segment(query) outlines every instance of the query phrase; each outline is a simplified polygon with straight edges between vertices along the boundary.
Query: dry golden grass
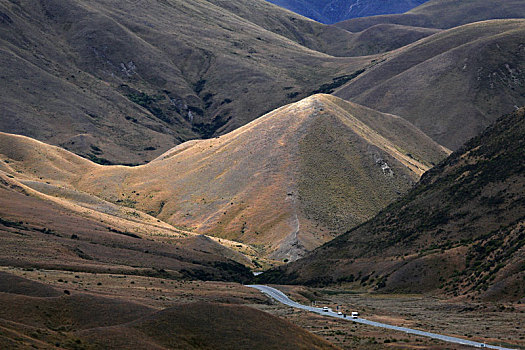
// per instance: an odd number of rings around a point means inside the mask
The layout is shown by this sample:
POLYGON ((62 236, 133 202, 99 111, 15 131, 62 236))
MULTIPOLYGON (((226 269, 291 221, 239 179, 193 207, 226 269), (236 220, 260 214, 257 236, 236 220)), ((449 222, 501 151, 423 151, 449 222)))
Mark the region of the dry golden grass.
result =
POLYGON ((7 162, 2 162, 6 172, 47 199, 91 214, 102 220, 127 220, 138 226, 148 222, 147 230, 158 226, 150 235, 163 235, 162 228, 172 232, 174 224, 180 232, 202 233, 251 245, 255 251, 244 245, 220 241, 251 255, 270 256, 279 259, 293 259, 332 238, 334 234, 364 221, 400 194, 406 192, 422 173, 447 154, 447 150, 432 141, 420 131, 401 118, 376 112, 329 95, 315 95, 299 102, 282 107, 226 135, 211 139, 185 143, 165 153, 147 165, 135 167, 97 165, 58 148, 23 137, 0 134, 0 153, 7 162))
POLYGON ((444 161, 426 173, 415 187, 403 197, 388 206, 366 223, 341 235, 302 259, 275 270, 269 271, 260 276, 261 282, 273 282, 317 285, 348 284, 358 288, 395 293, 431 293, 481 300, 522 302, 525 289, 523 263, 525 259, 525 211, 523 205, 525 189, 525 163, 515 162, 524 154, 525 107, 513 113, 502 117, 479 136, 470 140, 461 150, 452 154, 444 161))
POLYGON ((525 17, 525 11, 521 0, 510 0, 498 3, 497 7, 492 0, 482 0, 458 2, 454 0, 431 0, 403 14, 382 15, 350 19, 336 24, 337 27, 343 28, 352 32, 360 32, 375 25, 382 24, 397 24, 409 26, 429 28, 438 28, 447 29, 470 23, 487 20, 496 19, 504 19, 521 18, 525 17))

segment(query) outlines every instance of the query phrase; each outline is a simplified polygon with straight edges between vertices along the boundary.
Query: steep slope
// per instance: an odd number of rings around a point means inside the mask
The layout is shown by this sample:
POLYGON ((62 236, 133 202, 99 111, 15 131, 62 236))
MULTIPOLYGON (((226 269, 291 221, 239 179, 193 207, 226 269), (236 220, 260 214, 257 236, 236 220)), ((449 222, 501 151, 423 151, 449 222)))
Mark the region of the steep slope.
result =
MULTIPOLYGON (((67 190, 61 186, 62 191, 53 193, 46 189, 52 195, 45 195, 17 181, 10 175, 0 172, 0 265, 12 267, 58 269, 71 271, 124 273, 132 275, 161 276, 166 278, 247 281, 251 274, 246 265, 251 265, 250 261, 241 254, 220 245, 209 238, 181 232, 168 225, 135 210, 118 206, 77 191, 67 190), (65 199, 65 192, 71 196, 65 199)), ((42 187, 48 184, 40 183, 42 187)))
POLYGON ((301 45, 283 35, 320 50, 330 51, 329 36, 343 38, 351 34, 340 30, 326 27, 268 4, 258 18, 255 13, 247 19, 209 1, 201 0, 189 2, 180 0, 144 2, 123 2, 110 0, 38 1, 25 0, 16 2, 1 0, 0 5, 0 61, 2 85, 0 130, 28 136, 58 145, 102 164, 116 163, 135 164, 150 160, 179 143, 190 139, 213 136, 230 131, 277 107, 308 95, 327 80, 362 69, 370 60, 336 58, 301 45), (282 34, 268 30, 287 17, 282 34), (260 26, 255 23, 265 23, 265 18, 270 18, 267 25, 260 26))
POLYGON ((446 0, 431 0, 402 14, 383 15, 352 19, 335 24, 337 27, 342 28, 351 32, 359 32, 375 25, 380 24, 395 24, 420 27, 447 29, 466 24, 481 21, 493 19, 500 19, 525 18, 525 10, 522 0, 508 0, 499 2, 496 4, 490 0, 474 0, 468 1, 446 0))
POLYGON ((309 19, 295 13, 276 6, 265 0, 256 0, 247 2, 242 0, 207 0, 207 1, 251 22, 271 32, 285 37, 305 47, 334 56, 354 56, 352 48, 347 45, 348 41, 352 40, 354 35, 343 29, 333 26, 324 25, 320 23, 309 19))
POLYGON ((337 349, 329 343, 287 321, 247 306, 202 302, 186 303, 174 303, 162 310, 110 294, 104 296, 94 295, 74 291, 65 293, 47 285, 0 272, 0 324, 2 328, 0 335, 0 347, 5 348, 44 348, 131 349, 276 349, 337 349), (29 291, 27 285, 33 287, 29 291))
POLYGON ((18 136, 0 134, 0 153, 9 163, 3 165, 5 170, 28 186, 55 196, 63 187, 94 194, 108 202, 134 208, 184 229, 255 245, 261 255, 282 259, 293 259, 334 237, 335 233, 361 223, 410 188, 421 174, 444 157, 447 151, 403 119, 392 115, 382 114, 328 95, 315 95, 302 101, 280 108, 229 134, 208 140, 191 141, 178 146, 146 165, 137 167, 95 165, 68 152, 18 136), (73 159, 71 167, 61 159, 73 159), (58 160, 55 153, 67 153, 58 160))
POLYGON ((352 18, 405 12, 423 3, 428 0, 348 0, 332 0, 328 1, 322 0, 267 0, 270 2, 320 22, 329 24, 346 20, 352 18))
POLYGON ((286 37, 302 45, 317 51, 340 57, 354 57, 382 53, 396 49, 438 32, 439 29, 413 27, 390 24, 382 24, 368 28, 359 33, 351 33, 336 26, 327 26, 286 11, 276 11, 273 5, 265 1, 254 1, 246 2, 226 0, 207 0, 269 31, 286 37))
POLYGON ((525 164, 522 160, 525 150, 525 108, 501 118, 478 137, 471 140, 461 149, 424 175, 416 187, 400 200, 390 205, 371 220, 317 249, 306 257, 282 268, 261 275, 266 282, 319 284, 341 282, 351 282, 384 291, 411 292, 424 292, 437 290, 452 295, 469 293, 496 300, 518 300, 524 296, 525 228, 525 164))
POLYGON ((370 55, 388 52, 402 47, 439 32, 440 30, 436 29, 406 26, 394 24, 380 24, 367 28, 351 37, 351 39, 345 44, 348 51, 348 56, 359 56, 370 55))
POLYGON ((500 115, 513 111, 515 107, 525 105, 525 52, 522 48, 525 44, 525 20, 493 20, 463 26, 435 34, 387 55, 378 64, 336 91, 335 95, 383 112, 393 113, 405 118, 439 143, 452 149, 457 149, 464 142, 480 132, 500 115))

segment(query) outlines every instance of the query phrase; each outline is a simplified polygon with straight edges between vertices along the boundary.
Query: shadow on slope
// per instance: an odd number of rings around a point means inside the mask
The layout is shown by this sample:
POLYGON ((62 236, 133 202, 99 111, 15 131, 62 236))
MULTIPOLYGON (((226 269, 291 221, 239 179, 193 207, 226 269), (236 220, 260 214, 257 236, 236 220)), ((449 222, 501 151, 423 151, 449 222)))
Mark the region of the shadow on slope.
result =
POLYGON ((7 160, 3 165, 8 173, 25 184, 54 198, 58 197, 66 202, 76 199, 85 208, 119 206, 122 211, 131 213, 156 225, 155 217, 188 230, 255 245, 260 255, 292 260, 332 238, 335 232, 346 230, 368 219, 384 206, 409 189, 422 173, 446 156, 447 151, 405 120, 393 115, 381 113, 322 93, 278 109, 222 137, 185 143, 165 153, 147 165, 134 167, 96 165, 57 148, 22 137, 0 134, 1 152, 7 160), (108 204, 86 202, 80 191, 97 196, 108 204))
POLYGON ((423 292, 436 291, 452 296, 463 294, 497 300, 521 300, 524 294, 525 226, 524 196, 525 190, 525 166, 521 159, 525 151, 525 108, 503 117, 484 132, 424 175, 416 187, 400 200, 390 205, 374 218, 317 249, 304 258, 279 269, 272 270, 258 277, 263 282, 294 283, 320 285, 338 283, 349 283, 369 289, 392 292, 423 292))
POLYGON ((7 348, 22 347, 57 347, 69 349, 105 349, 109 348, 130 349, 279 349, 287 348, 300 349, 336 349, 331 344, 286 321, 258 310, 240 305, 206 303, 178 304, 160 311, 152 308, 118 298, 112 298, 68 291, 60 292, 46 285, 16 277, 4 272, 0 272, 0 280, 9 282, 0 284, 0 345, 7 348), (35 291, 27 290, 29 284, 35 291), (25 295, 26 290, 31 296, 25 295))

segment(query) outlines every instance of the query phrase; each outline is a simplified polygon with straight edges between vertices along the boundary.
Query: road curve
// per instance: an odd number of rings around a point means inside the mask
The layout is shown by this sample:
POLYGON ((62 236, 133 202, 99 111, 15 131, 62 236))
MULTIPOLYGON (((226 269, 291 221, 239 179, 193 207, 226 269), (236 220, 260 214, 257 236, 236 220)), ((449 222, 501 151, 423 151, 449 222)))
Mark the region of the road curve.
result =
POLYGON ((282 292, 274 288, 264 285, 247 285, 247 287, 255 288, 272 298, 286 305, 293 307, 317 313, 325 316, 329 316, 339 318, 346 320, 369 325, 403 332, 420 336, 428 337, 448 342, 482 348, 505 350, 514 350, 512 349, 493 345, 485 344, 460 338, 437 334, 409 328, 395 326, 383 323, 367 320, 360 317, 358 318, 344 317, 332 311, 325 312, 320 308, 305 305, 295 302, 290 299, 282 292))

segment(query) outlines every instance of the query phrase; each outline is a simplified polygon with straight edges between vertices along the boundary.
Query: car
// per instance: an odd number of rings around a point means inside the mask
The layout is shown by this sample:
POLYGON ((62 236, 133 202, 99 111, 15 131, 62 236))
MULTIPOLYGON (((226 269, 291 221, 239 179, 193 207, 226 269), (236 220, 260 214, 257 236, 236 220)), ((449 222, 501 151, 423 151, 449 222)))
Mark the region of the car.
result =
POLYGON ((324 311, 322 312, 328 312, 329 310, 329 308, 325 306, 325 308, 324 306, 322 310, 324 311))
POLYGON ((342 315, 344 314, 340 311, 336 314, 341 315, 342 315))
POLYGON ((359 313, 355 311, 351 313, 351 317, 354 318, 358 318, 359 314, 359 313))

